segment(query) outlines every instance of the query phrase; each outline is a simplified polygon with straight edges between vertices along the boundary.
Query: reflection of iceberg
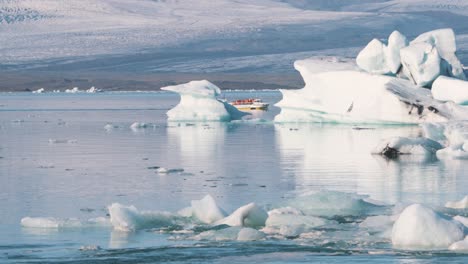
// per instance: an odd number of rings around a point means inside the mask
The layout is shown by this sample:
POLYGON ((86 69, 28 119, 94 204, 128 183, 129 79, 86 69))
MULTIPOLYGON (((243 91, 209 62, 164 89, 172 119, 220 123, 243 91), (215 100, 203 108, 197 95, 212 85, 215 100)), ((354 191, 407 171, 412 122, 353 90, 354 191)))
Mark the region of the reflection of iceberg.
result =
POLYGON ((191 81, 191 82, 179 85, 163 87, 161 90, 172 91, 180 94, 181 100, 179 104, 167 112, 169 122, 170 121, 228 121, 242 118, 246 113, 240 111, 226 102, 217 99, 216 97, 222 94, 220 88, 213 84, 205 80, 200 81, 191 81))
POLYGON ((280 164, 288 165, 282 167, 286 175, 294 179, 294 188, 299 192, 315 190, 326 190, 369 194, 371 198, 390 203, 394 203, 402 201, 412 201, 433 204, 442 204, 446 202, 447 197, 442 197, 448 193, 457 194, 457 190, 463 190, 468 185, 463 179, 464 172, 462 161, 447 160, 440 163, 434 156, 417 155, 404 155, 394 161, 375 155, 370 154, 372 149, 384 138, 395 136, 414 137, 420 135, 420 128, 416 126, 392 127, 384 127, 373 129, 354 129, 347 127, 329 125, 324 127, 317 124, 301 124, 297 125, 275 124, 276 144, 281 153, 280 164))

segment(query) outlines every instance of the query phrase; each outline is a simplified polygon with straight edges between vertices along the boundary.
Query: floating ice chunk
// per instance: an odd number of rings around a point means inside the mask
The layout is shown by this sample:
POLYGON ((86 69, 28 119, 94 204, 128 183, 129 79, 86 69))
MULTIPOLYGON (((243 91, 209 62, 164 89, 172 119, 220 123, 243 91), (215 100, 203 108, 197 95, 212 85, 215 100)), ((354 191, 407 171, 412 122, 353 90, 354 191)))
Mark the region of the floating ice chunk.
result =
POLYGON ((81 92, 78 87, 75 87, 71 89, 67 89, 66 88, 65 93, 77 93, 81 92))
POLYGON ((95 251, 103 249, 100 246, 96 245, 84 245, 86 246, 81 246, 79 250, 82 251, 95 251))
POLYGON ((96 88, 93 86, 87 90, 86 89, 86 93, 94 93, 101 92, 101 90, 96 88))
POLYGON ((180 216, 177 216, 167 212, 157 212, 141 211, 137 210, 134 206, 126 206, 116 203, 115 203, 108 207, 110 216, 110 220, 114 229, 122 231, 134 231, 140 229, 149 228, 153 228, 170 227, 178 224, 182 219, 180 216))
POLYGON ((264 226, 267 218, 268 218, 268 214, 254 203, 250 203, 239 208, 230 215, 225 218, 215 222, 214 225, 221 225, 223 224, 231 226, 238 226, 255 227, 264 226))
POLYGON ((431 89, 432 94, 435 99, 443 101, 452 101, 458 104, 468 104, 468 82, 466 81, 456 79, 448 77, 443 76, 439 76, 434 82, 431 89))
POLYGON ((424 33, 420 35, 412 41, 411 41, 410 45, 415 45, 421 43, 426 43, 434 46, 437 50, 440 57, 446 61, 448 65, 448 72, 449 76, 464 80, 466 79, 463 69, 462 65, 458 59, 455 54, 456 50, 457 50, 456 45, 455 32, 450 28, 443 29, 435 30, 424 33))
POLYGON ((108 131, 112 130, 116 128, 120 128, 119 127, 118 125, 114 125, 110 123, 109 123, 105 125, 104 128, 104 129, 108 131))
POLYGON ((394 137, 387 139, 383 140, 376 146, 372 152, 372 154, 376 154, 383 155, 389 158, 396 158, 401 155, 411 154, 414 155, 432 155, 436 153, 440 149, 444 148, 441 144, 436 141, 426 138, 420 138, 398 137, 394 137))
POLYGON ((76 144, 78 141, 75 139, 49 139, 49 143, 52 144, 76 144))
POLYGON ((75 228, 98 227, 107 227, 111 225, 109 219, 103 217, 93 218, 84 221, 74 218, 61 219, 50 217, 25 217, 21 219, 21 224, 23 227, 32 228, 54 229, 75 228))
POLYGON ((467 209, 468 207, 468 195, 459 201, 450 201, 445 204, 445 207, 449 208, 460 209, 467 209))
POLYGON ((411 45, 400 50, 401 63, 403 64, 403 68, 407 77, 415 84, 419 86, 430 86, 435 79, 441 74, 441 59, 438 52, 436 47, 429 43, 422 42, 418 43, 411 44, 411 45))
POLYGON ((217 230, 211 230, 203 232, 193 237, 193 239, 198 240, 223 241, 252 241, 261 240, 265 238, 265 234, 255 229, 246 227, 228 227, 228 228, 217 230))
POLYGON ((40 88, 34 91, 31 92, 33 93, 44 93, 45 91, 45 89, 44 88, 40 88))
POLYGON ((193 216, 195 217, 204 223, 209 224, 213 223, 222 219, 226 216, 225 212, 218 206, 212 196, 206 195, 203 199, 199 200, 191 200, 191 204, 193 216))
POLYGON ((463 239, 465 235, 465 228, 461 223, 450 218, 435 212, 431 209, 419 204, 414 204, 407 207, 400 215, 394 224, 392 232, 392 243, 394 247, 404 249, 419 249, 423 248, 432 249, 440 249, 447 248, 455 242, 463 239))
POLYGON ((447 147, 436 152, 437 157, 441 159, 445 158, 462 159, 468 159, 468 122, 459 121, 461 122, 454 122, 443 124, 433 125, 427 128, 432 134, 431 136, 440 138, 444 142, 447 147), (440 135, 442 130, 444 135, 440 135))
POLYGON ((454 251, 468 252, 468 235, 464 240, 453 243, 448 249, 454 251))
POLYGON ((137 130, 147 128, 149 125, 147 123, 139 122, 135 122, 131 124, 130 127, 133 130, 137 130))
POLYGON ((200 81, 191 81, 191 82, 179 85, 163 87, 160 89, 179 93, 181 97, 180 103, 176 106, 167 112, 169 122, 170 121, 229 121, 242 118, 246 113, 240 111, 236 108, 228 103, 215 98, 221 94, 220 88, 213 84, 205 80, 200 81))
POLYGON ((184 169, 180 168, 175 168, 169 169, 162 167, 160 167, 156 169, 156 173, 161 174, 168 174, 179 173, 184 172, 184 169))
POLYGON ((391 72, 391 71, 386 61, 386 45, 381 42, 381 41, 377 39, 373 39, 373 40, 369 42, 365 48, 360 52, 356 58, 356 62, 359 67, 364 70, 370 73, 377 74, 387 74, 391 72))
POLYGON ((312 231, 313 228, 329 224, 334 221, 325 220, 325 219, 313 216, 307 216, 303 214, 300 210, 290 207, 285 207, 283 208, 275 209, 267 213, 270 214, 269 215, 266 221, 263 231, 267 233, 274 234, 278 234, 287 237, 296 237, 303 233, 312 231))

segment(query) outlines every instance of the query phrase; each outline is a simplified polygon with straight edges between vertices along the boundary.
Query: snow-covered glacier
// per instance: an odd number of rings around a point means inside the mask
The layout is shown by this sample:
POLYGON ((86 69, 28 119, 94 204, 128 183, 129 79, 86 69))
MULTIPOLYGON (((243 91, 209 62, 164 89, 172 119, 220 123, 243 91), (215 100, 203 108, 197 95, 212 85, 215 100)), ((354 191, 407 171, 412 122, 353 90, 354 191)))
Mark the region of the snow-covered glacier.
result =
POLYGON ((167 112, 169 122, 170 121, 229 121, 239 119, 248 114, 238 110, 227 102, 218 99, 216 98, 222 94, 220 88, 210 82, 205 80, 199 81, 192 81, 188 83, 172 86, 161 87, 162 90, 175 92, 180 95, 181 99, 179 104, 167 112))

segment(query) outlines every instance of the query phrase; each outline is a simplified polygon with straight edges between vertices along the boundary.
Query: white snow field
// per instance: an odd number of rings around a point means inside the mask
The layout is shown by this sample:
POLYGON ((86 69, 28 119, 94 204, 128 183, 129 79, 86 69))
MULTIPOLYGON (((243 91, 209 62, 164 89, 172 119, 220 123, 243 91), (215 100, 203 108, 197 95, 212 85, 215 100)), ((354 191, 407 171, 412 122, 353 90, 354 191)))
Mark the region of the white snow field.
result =
MULTIPOLYGON (((395 28, 411 39, 421 32, 437 28, 451 27, 455 30, 460 50, 468 46, 468 30, 465 26, 468 20, 468 5, 466 1, 424 0, 380 0, 376 1, 360 0, 318 0, 314 1, 292 0, 203 0, 191 1, 163 0, 159 1, 147 0, 134 1, 122 0, 9 0, 0 2, 0 66, 10 69, 20 68, 24 69, 43 68, 59 70, 66 69, 88 69, 164 72, 172 71, 183 72, 253 71, 257 72, 274 71, 291 71, 292 61, 313 55, 356 56, 358 51, 373 38, 386 38, 395 28)), ((466 64, 465 53, 459 58, 466 64)))

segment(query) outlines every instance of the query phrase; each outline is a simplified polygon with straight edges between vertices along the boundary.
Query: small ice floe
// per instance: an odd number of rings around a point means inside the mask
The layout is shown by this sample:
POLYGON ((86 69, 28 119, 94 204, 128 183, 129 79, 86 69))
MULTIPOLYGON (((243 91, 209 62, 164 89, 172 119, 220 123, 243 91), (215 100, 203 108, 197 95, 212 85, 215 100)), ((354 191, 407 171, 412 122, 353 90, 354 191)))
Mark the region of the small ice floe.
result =
POLYGON ((463 240, 466 234, 465 226, 461 223, 447 216, 438 213, 429 208, 419 204, 414 204, 405 208, 393 225, 392 236, 392 243, 395 248, 404 249, 446 249, 454 243, 463 240))
POLYGON ((120 127, 117 125, 115 125, 111 123, 107 123, 104 127, 105 130, 110 131, 114 129, 116 129, 120 127))
POLYGON ((265 226, 262 231, 268 234, 272 234, 279 235, 289 238, 297 237, 302 234, 313 231, 314 228, 326 225, 327 224, 334 223, 334 221, 324 219, 319 217, 313 216, 308 216, 304 214, 301 210, 291 207, 284 207, 269 211, 265 226))
POLYGON ((24 123, 24 120, 20 119, 16 119, 11 121, 13 123, 24 123))
POLYGON ((65 93, 77 93, 81 92, 78 87, 75 87, 71 89, 67 89, 66 88, 65 93))
POLYGON ((94 86, 90 87, 87 91, 86 89, 86 93, 96 93, 101 92, 101 90, 96 88, 94 86))
POLYGON ((426 138, 395 137, 381 141, 372 152, 372 154, 379 154, 391 159, 397 158, 401 155, 406 155, 410 154, 415 155, 433 155, 439 150, 443 148, 441 144, 436 141, 426 138))
POLYGON ((101 217, 93 218, 86 220, 81 220, 76 218, 72 218, 60 219, 52 217, 25 217, 21 219, 21 226, 29 228, 55 229, 81 228, 100 227, 106 227, 110 226, 110 222, 108 218, 101 217))
POLYGON ((129 126, 133 130, 137 130, 144 129, 150 126, 149 125, 149 124, 141 122, 135 122, 129 126))
POLYGON ((47 164, 49 165, 41 165, 37 167, 43 169, 49 169, 54 168, 56 167, 52 164, 47 164))
POLYGON ((49 144, 76 144, 77 142, 77 140, 75 139, 49 139, 49 144))
POLYGON ((34 93, 38 93, 36 94, 43 93, 45 92, 45 89, 44 88, 40 88, 34 91, 31 92, 34 93))
POLYGON ((97 251, 103 249, 100 246, 96 245, 83 245, 85 246, 81 246, 79 250, 82 251, 97 251))
POLYGON ((174 168, 170 169, 162 167, 160 167, 156 169, 156 173, 161 174, 171 174, 184 172, 184 169, 180 168, 174 168))
POLYGON ((450 201, 445 204, 445 207, 449 208, 458 209, 468 209, 468 195, 458 201, 450 201))
POLYGON ((163 212, 155 211, 157 212, 147 211, 139 211, 136 207, 132 206, 127 206, 115 203, 108 207, 110 217, 110 221, 114 229, 127 232, 131 231, 135 231, 139 229, 150 228, 156 228, 176 226, 183 223, 183 217, 167 212, 163 212))
POLYGON ((196 240, 219 241, 255 241, 262 240, 266 237, 264 233, 255 229, 246 227, 228 227, 228 228, 217 230, 212 230, 206 231, 192 237, 190 238, 196 240))

